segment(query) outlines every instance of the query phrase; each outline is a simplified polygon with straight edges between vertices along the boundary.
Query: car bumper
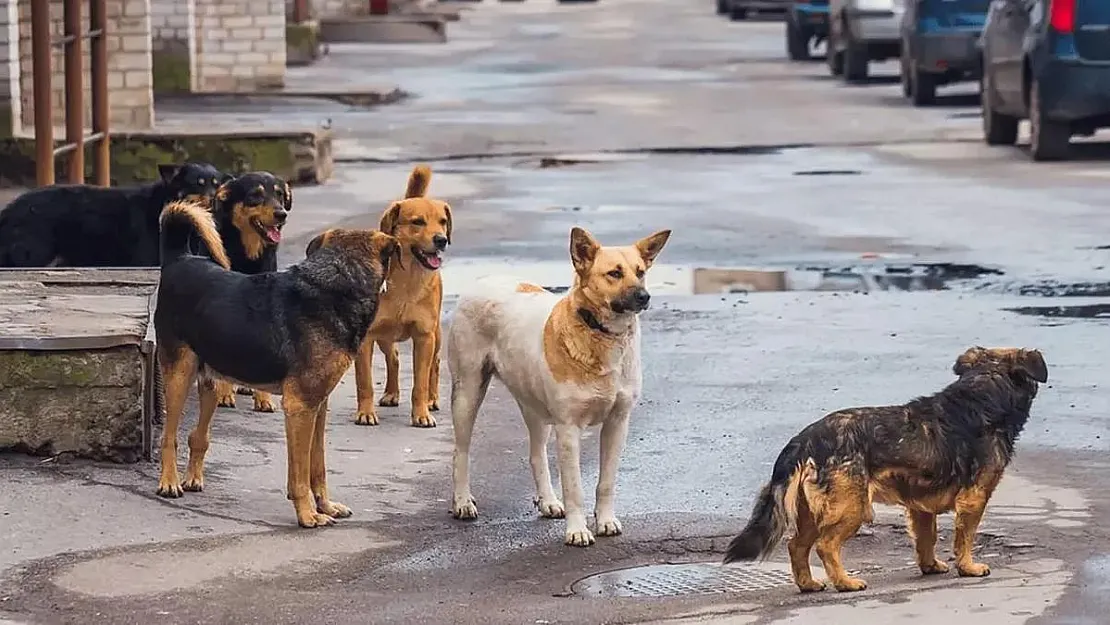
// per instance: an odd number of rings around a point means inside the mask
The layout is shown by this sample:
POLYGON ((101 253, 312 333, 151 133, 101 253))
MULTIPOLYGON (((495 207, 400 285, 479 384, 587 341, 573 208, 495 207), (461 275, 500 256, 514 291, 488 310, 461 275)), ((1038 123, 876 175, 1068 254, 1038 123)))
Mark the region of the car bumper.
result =
POLYGON ((900 29, 901 13, 889 10, 869 10, 853 8, 847 8, 845 14, 853 39, 869 43, 896 43, 900 41, 900 29))
POLYGON ((950 70, 969 72, 977 75, 981 70, 981 55, 977 43, 980 34, 974 31, 956 33, 932 34, 917 35, 915 60, 918 67, 926 72, 941 73, 950 70))
POLYGON ((1057 121, 1076 121, 1097 117, 1110 116, 1110 65, 1087 64, 1080 62, 1056 60, 1048 62, 1039 73, 1038 79, 1042 109, 1049 119, 1057 121))

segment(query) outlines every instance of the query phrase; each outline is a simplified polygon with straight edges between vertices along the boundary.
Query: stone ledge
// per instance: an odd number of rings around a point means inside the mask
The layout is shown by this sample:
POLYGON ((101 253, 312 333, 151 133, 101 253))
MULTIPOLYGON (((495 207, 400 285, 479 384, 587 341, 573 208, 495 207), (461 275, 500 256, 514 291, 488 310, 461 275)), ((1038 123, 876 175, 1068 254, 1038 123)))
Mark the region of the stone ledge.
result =
POLYGON ((313 20, 300 23, 286 22, 286 66, 297 66, 310 65, 321 57, 320 27, 318 22, 313 20))
POLYGON ((374 16, 364 15, 339 18, 325 18, 320 20, 320 40, 329 43, 445 43, 447 39, 446 32, 446 19, 439 15, 423 14, 397 15, 374 16))

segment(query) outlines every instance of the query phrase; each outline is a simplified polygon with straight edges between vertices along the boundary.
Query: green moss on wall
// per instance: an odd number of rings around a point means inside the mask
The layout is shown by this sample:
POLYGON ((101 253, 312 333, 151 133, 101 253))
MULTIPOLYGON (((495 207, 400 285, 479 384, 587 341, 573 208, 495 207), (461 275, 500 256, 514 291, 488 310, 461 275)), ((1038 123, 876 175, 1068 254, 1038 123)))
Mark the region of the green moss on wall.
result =
POLYGON ((287 65, 303 65, 311 63, 318 59, 320 46, 319 39, 319 24, 313 20, 299 24, 291 23, 286 24, 287 65))
POLYGON ((166 50, 152 52, 152 64, 153 88, 155 93, 182 93, 191 91, 191 74, 188 54, 166 50))

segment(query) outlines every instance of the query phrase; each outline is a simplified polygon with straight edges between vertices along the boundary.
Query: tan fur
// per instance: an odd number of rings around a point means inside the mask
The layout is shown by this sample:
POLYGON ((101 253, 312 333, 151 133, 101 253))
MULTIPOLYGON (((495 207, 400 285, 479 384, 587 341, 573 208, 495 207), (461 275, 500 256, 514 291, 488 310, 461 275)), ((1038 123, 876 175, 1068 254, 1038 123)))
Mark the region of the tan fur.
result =
MULTIPOLYGON (((249 259, 255 260, 262 256, 268 243, 258 228, 272 227, 279 225, 275 215, 275 206, 267 204, 252 206, 242 203, 237 203, 231 208, 232 222, 240 235, 244 250, 249 259)), ((218 198, 226 198, 227 192, 222 187, 217 193, 218 198)))
POLYGON ((421 197, 425 196, 429 187, 432 174, 430 167, 426 165, 419 165, 414 168, 409 177, 405 194, 406 199, 421 197))
POLYGON ((162 215, 179 214, 188 216, 194 224, 199 235, 210 252, 213 259, 222 267, 226 269, 230 269, 230 261, 225 250, 213 217, 203 204, 184 200, 169 202, 163 210, 162 215))
POLYGON ((535 293, 539 293, 548 292, 544 288, 538 285, 531 283, 523 282, 518 284, 516 290, 517 292, 528 293, 528 292, 535 293))

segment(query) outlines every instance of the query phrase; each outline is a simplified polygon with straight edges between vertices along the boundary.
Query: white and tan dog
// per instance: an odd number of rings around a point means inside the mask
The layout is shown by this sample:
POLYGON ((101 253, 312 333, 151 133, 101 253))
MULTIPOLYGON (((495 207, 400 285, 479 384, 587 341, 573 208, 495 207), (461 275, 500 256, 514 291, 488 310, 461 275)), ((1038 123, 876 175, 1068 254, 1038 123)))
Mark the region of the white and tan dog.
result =
POLYGON ((469 452, 475 419, 493 376, 502 381, 517 401, 529 432, 531 467, 536 487, 535 503, 544 518, 567 518, 565 544, 584 547, 595 542, 585 517, 580 467, 580 439, 583 428, 601 424, 599 479, 596 492, 596 534, 603 536, 619 535, 622 530, 614 510, 614 488, 619 459, 627 436, 631 411, 641 392, 640 335, 638 314, 647 308, 650 297, 643 278, 669 238, 670 230, 661 231, 626 247, 603 247, 585 230, 574 227, 570 237, 570 254, 576 276, 573 286, 563 298, 526 282, 499 294, 464 297, 459 301, 447 334, 447 357, 452 379, 452 413, 455 439, 453 516, 459 519, 476 519, 477 509, 469 484, 469 452), (553 426, 556 434, 558 465, 565 509, 554 492, 548 467, 547 442, 553 426))

